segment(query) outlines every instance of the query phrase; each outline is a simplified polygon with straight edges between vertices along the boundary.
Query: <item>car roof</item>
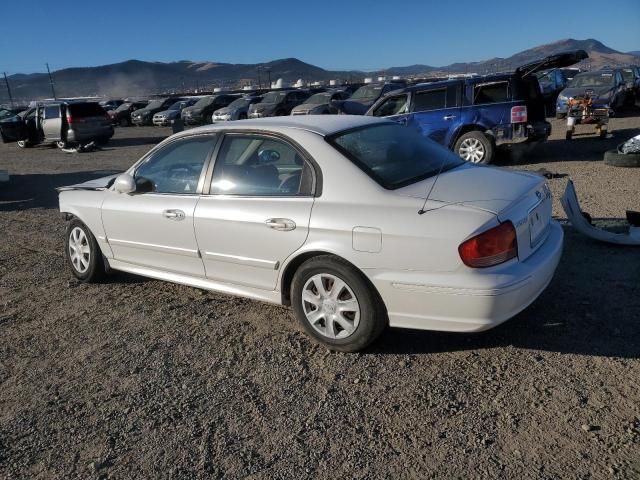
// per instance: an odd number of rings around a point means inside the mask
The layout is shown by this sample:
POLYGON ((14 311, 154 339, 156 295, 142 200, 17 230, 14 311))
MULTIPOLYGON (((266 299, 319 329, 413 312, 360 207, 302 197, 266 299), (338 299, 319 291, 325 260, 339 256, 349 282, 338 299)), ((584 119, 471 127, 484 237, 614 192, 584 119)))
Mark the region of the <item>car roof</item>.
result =
POLYGON ((216 132, 222 130, 263 130, 281 132, 291 129, 310 131, 322 136, 328 136, 344 130, 375 124, 390 123, 389 120, 369 116, 353 115, 303 115, 305 116, 271 117, 227 122, 199 127, 181 132, 178 136, 185 136, 194 133, 216 132))

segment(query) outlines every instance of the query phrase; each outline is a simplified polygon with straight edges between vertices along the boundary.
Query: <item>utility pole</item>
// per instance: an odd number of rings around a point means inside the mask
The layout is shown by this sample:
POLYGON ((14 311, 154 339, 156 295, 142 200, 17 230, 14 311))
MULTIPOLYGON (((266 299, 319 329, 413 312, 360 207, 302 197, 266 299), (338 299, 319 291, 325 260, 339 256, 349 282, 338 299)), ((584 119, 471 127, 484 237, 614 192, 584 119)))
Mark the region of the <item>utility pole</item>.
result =
POLYGON ((4 72, 4 77, 8 93, 9 99, 10 99, 11 107, 15 106, 14 105, 11 91, 7 76, 6 72, 4 72))
POLYGON ((57 99, 55 91, 53 79, 50 70, 49 65, 50 64, 46 63, 47 70, 51 87, 52 93, 54 100, 57 99))
POLYGON ((269 84, 268 88, 271 89, 271 71, 270 67, 267 71, 268 75, 268 78, 269 84))
POLYGON ((260 90, 262 89, 261 80, 261 66, 259 66, 257 67, 258 77, 259 88, 260 90))

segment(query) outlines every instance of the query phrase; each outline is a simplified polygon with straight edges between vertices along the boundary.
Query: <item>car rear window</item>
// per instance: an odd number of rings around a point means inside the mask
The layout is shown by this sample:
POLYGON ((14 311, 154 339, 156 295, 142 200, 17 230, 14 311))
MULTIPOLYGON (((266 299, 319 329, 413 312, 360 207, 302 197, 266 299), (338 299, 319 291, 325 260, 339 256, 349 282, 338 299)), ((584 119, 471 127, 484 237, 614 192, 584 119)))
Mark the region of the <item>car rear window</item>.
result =
POLYGON ((68 110, 72 116, 77 117, 86 117, 105 116, 105 110, 97 103, 73 103, 68 106, 68 110))
POLYGON ((427 138, 416 130, 394 123, 382 123, 336 133, 326 138, 331 145, 343 154, 374 180, 386 189, 396 189, 436 175, 440 172, 452 169, 464 163, 462 159, 446 148, 427 138))
POLYGON ((493 82, 474 85, 474 104, 484 104, 510 101, 510 90, 508 81, 499 81, 497 82, 493 82))

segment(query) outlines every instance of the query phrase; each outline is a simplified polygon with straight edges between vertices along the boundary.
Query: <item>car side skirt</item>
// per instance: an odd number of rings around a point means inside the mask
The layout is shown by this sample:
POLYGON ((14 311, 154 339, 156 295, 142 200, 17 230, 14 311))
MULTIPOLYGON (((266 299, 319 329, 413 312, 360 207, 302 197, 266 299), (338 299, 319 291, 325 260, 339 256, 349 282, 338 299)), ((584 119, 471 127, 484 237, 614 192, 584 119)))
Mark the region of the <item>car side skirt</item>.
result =
POLYGON ((111 269, 117 270, 142 276, 217 292, 244 297, 275 304, 282 304, 282 300, 280 292, 276 290, 265 290, 212 280, 204 278, 185 275, 151 268, 120 261, 110 258, 108 261, 111 269))

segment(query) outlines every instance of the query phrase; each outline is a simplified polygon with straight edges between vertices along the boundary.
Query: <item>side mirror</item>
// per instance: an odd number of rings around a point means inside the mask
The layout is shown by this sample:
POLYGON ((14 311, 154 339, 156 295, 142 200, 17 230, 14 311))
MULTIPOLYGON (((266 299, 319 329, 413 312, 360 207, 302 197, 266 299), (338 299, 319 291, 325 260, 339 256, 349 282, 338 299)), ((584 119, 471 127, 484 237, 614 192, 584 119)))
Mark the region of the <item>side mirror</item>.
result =
POLYGON ((132 193, 136 191, 136 184, 134 179, 131 175, 127 174, 122 174, 115 178, 114 187, 115 191, 119 193, 128 194, 132 193))
POLYGON ((258 155, 259 163, 264 164, 273 163, 277 162, 280 158, 279 152, 272 150, 261 150, 258 155))

